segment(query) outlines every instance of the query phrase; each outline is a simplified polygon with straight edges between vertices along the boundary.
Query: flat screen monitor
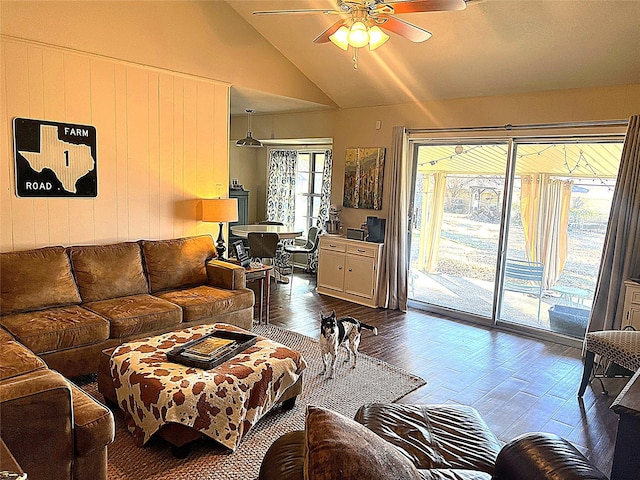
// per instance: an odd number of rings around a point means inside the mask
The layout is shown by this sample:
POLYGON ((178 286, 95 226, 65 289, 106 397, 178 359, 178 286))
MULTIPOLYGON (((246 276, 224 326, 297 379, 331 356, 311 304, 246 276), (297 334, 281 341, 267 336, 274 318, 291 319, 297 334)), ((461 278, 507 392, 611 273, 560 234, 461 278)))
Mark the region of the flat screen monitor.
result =
POLYGON ((377 243, 382 243, 384 242, 386 223, 386 218, 380 218, 371 216, 367 217, 367 221, 368 235, 366 239, 367 241, 377 243))

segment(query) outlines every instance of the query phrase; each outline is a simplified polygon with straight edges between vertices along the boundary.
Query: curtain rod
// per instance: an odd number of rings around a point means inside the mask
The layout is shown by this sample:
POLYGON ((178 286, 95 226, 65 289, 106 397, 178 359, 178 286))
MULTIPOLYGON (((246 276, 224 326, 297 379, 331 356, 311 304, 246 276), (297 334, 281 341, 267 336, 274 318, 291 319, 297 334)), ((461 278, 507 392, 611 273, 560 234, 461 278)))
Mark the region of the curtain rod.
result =
POLYGON ((431 129, 427 128, 422 129, 420 128, 416 129, 408 128, 406 130, 408 134, 424 133, 464 132, 483 131, 503 131, 526 130, 557 128, 583 128, 609 126, 628 126, 628 120, 615 120, 588 122, 576 122, 554 123, 515 125, 510 124, 490 126, 462 127, 450 128, 435 128, 431 129))

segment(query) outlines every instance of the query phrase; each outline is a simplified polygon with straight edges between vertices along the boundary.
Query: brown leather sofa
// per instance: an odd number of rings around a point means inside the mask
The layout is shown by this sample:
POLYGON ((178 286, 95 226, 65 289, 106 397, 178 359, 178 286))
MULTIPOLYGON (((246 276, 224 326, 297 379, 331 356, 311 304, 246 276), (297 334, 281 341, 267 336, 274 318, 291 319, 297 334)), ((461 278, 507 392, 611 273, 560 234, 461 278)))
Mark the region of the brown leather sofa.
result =
POLYGON ((3 457, 11 457, 12 465, 6 465, 3 458, 3 466, 15 471, 27 472, 29 480, 98 480, 107 478, 107 445, 114 441, 115 425, 111 411, 78 388, 58 373, 47 368, 43 361, 5 332, 0 329, 0 434, 4 446, 3 457))
POLYGON ((0 254, 0 433, 4 448, 31 480, 98 480, 107 478, 107 445, 113 441, 115 432, 114 420, 111 411, 64 378, 97 372, 102 350, 130 340, 199 324, 221 322, 233 324, 248 329, 252 328, 254 293, 245 287, 244 268, 217 260, 212 238, 207 235, 172 240, 128 242, 106 245, 51 247, 0 254))
POLYGON ((262 461, 259 480, 358 480, 363 479, 394 480, 606 480, 605 476, 600 472, 570 443, 555 435, 540 433, 525 434, 502 446, 476 411, 471 407, 452 405, 369 404, 359 408, 354 420, 318 407, 308 407, 305 430, 287 433, 273 443, 262 461))
POLYGON ((243 267, 216 260, 216 252, 210 234, 180 239, 130 242, 102 245, 61 247, 57 246, 0 254, 0 325, 22 344, 46 362, 47 366, 69 377, 97 372, 101 350, 138 338, 167 332, 178 328, 207 323, 224 322, 248 329, 252 328, 254 293, 246 287, 243 267))

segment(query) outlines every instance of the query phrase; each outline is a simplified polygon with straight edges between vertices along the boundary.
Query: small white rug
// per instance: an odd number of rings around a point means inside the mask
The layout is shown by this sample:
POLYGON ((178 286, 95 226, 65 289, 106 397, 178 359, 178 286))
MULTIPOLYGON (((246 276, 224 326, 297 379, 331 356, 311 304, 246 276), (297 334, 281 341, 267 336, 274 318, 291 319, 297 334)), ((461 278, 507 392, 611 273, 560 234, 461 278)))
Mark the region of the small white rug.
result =
MULTIPOLYGON (((172 454, 168 444, 161 440, 152 440, 145 449, 136 447, 124 424, 122 413, 116 411, 116 441, 108 448, 108 480, 156 480, 172 478, 186 480, 249 480, 257 478, 262 459, 267 449, 279 436, 290 431, 304 429, 304 418, 307 405, 314 405, 332 409, 352 419, 360 405, 373 402, 393 402, 425 384, 424 380, 397 367, 363 354, 359 355, 356 370, 341 361, 347 356, 338 357, 335 378, 331 379, 318 375, 323 368, 317 340, 271 325, 262 325, 253 327, 253 332, 283 344, 302 353, 309 367, 304 371, 304 392, 297 399, 295 407, 288 411, 277 408, 268 413, 247 435, 235 453, 229 453, 214 442, 205 439, 195 442, 189 455, 184 459, 176 459, 172 454)), ((81 387, 102 401, 94 381, 81 387)))

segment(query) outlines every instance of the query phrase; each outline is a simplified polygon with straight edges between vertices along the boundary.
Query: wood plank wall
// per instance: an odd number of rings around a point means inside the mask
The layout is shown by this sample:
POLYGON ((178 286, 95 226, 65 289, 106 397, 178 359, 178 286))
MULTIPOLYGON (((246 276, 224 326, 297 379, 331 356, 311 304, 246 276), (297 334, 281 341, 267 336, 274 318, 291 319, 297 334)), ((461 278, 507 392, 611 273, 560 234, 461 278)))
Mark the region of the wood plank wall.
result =
POLYGON ((199 222, 199 198, 227 197, 228 187, 229 84, 72 51, 3 37, 1 45, 0 154, 0 251, 14 251, 50 245, 99 244, 142 239, 164 239, 203 233, 217 235, 218 225, 199 222), (13 148, 13 120, 20 117, 92 125, 97 129, 97 158, 98 196, 94 198, 18 198, 15 193, 15 162, 13 148))

